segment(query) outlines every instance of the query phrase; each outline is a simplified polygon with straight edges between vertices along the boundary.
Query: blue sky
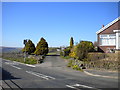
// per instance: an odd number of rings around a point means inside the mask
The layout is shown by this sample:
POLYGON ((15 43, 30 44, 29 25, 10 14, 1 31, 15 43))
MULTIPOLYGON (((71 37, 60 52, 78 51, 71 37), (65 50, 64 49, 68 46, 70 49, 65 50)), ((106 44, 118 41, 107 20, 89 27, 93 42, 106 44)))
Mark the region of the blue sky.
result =
POLYGON ((81 40, 85 40, 94 42, 95 40, 96 42, 96 32, 100 29, 103 24, 105 25, 112 21, 118 17, 118 3, 116 2, 16 2, 18 3, 12 2, 3 2, 2 5, 2 31, 3 41, 1 46, 16 47, 23 47, 23 40, 26 39, 31 39, 36 46, 37 43, 41 37, 44 37, 48 43, 50 47, 59 46, 68 46, 69 44, 70 37, 73 37, 75 42, 79 42, 81 40))

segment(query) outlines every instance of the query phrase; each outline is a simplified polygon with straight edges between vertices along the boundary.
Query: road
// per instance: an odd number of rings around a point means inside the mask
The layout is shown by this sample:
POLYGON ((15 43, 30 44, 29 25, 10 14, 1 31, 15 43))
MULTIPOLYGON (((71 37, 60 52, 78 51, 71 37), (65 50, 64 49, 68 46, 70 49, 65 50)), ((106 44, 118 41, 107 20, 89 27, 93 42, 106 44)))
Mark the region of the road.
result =
POLYGON ((84 90, 86 89, 95 90, 107 88, 113 88, 117 90, 118 86, 118 79, 113 78, 97 77, 91 76, 84 73, 85 72, 76 71, 66 67, 67 62, 59 57, 60 56, 47 56, 44 61, 44 63, 35 65, 34 66, 30 66, 26 65, 11 61, 3 59, 3 61, 1 58, 0 60, 2 60, 2 68, 1 66, 2 72, 2 85, 3 90, 7 88, 13 89, 11 88, 17 88, 20 90, 22 90, 26 88, 54 88, 58 89, 65 88, 69 90, 69 89, 78 90, 84 90))

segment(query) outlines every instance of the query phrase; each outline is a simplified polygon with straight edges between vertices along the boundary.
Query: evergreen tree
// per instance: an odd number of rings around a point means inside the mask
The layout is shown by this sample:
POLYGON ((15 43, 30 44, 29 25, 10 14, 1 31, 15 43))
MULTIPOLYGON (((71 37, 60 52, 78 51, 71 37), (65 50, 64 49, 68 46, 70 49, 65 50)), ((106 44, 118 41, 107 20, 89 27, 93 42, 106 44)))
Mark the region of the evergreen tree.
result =
POLYGON ((70 47, 71 49, 74 45, 74 41, 72 36, 70 39, 70 47))
POLYGON ((37 55, 46 55, 48 52, 48 44, 44 38, 42 37, 38 43, 36 47, 36 51, 34 53, 37 55))
POLYGON ((21 50, 24 52, 28 53, 29 54, 34 53, 35 49, 35 47, 34 43, 30 40, 28 40, 28 41, 25 45, 25 47, 21 50))

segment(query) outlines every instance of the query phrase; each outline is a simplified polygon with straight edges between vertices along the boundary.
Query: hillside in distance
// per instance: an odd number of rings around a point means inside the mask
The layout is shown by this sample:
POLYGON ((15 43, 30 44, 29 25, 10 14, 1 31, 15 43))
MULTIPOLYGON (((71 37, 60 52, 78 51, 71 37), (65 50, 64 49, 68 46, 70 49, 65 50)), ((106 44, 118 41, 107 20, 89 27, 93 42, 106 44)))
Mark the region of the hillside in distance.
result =
POLYGON ((21 52, 22 48, 14 47, 0 47, 0 53, 8 53, 17 52, 21 52))

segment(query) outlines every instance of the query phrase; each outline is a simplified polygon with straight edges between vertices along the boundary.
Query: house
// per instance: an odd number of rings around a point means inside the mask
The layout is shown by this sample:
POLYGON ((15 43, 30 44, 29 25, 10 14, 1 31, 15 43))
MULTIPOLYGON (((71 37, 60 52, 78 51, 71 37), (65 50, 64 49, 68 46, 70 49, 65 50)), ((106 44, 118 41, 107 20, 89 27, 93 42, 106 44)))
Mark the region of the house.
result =
POLYGON ((95 33, 97 33, 97 35, 98 49, 98 51, 101 51, 106 53, 109 52, 116 51, 114 50, 119 51, 120 49, 120 17, 117 18, 105 26, 103 25, 101 29, 95 33))

